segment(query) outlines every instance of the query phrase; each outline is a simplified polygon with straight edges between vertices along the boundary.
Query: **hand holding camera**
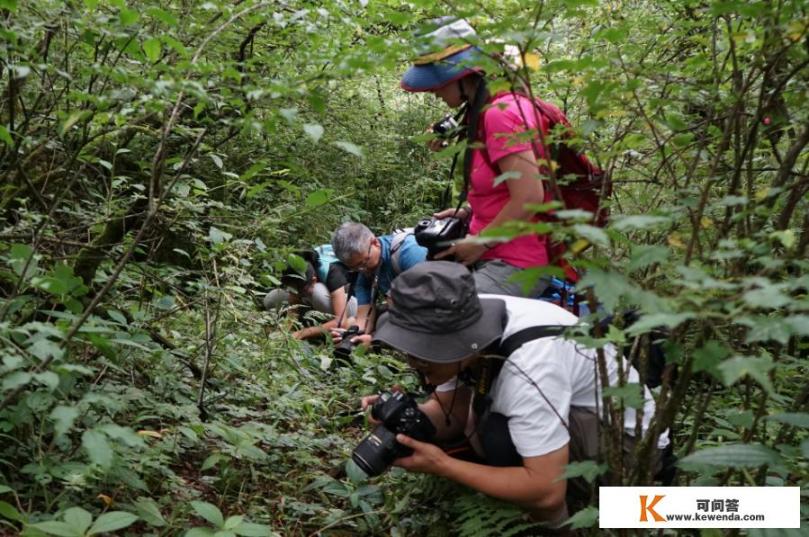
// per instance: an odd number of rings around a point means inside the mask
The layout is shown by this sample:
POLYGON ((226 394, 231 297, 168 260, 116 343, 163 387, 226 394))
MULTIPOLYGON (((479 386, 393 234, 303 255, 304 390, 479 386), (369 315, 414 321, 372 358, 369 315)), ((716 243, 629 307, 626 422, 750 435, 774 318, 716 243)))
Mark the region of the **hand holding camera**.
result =
POLYGON ((362 335, 363 333, 356 324, 338 334, 337 331, 332 331, 333 338, 335 342, 335 347, 333 352, 335 359, 341 359, 345 361, 350 361, 350 357, 353 350, 360 342, 356 340, 356 337, 362 335))
POLYGON ((414 236, 417 244, 428 249, 427 259, 432 260, 436 258, 436 254, 452 246, 455 241, 462 238, 465 234, 466 230, 466 223, 459 218, 451 217, 440 219, 434 217, 422 219, 414 228, 414 236))
POLYGON ((421 442, 431 442, 436 433, 435 427, 429 419, 418 407, 417 403, 413 397, 402 392, 383 392, 373 403, 371 414, 374 419, 380 422, 368 436, 359 443, 352 453, 352 459, 369 477, 380 475, 397 459, 411 455, 413 450, 397 441, 397 434, 402 434, 421 442))

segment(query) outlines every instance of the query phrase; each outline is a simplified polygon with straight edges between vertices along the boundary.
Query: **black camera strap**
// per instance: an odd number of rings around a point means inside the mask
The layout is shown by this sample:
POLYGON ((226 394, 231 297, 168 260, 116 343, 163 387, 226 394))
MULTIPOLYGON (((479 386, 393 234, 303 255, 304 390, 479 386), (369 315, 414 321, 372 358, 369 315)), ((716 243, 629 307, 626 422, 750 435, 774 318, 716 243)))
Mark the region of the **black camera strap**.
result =
POLYGON ((480 418, 488 411, 492 403, 492 399, 489 394, 492 385, 506 363, 515 368, 520 375, 535 388, 559 419, 565 428, 568 429, 568 423, 560 414, 529 375, 513 362, 509 362, 508 358, 522 346, 531 341, 548 337, 559 337, 569 327, 561 325, 540 325, 525 328, 500 341, 495 342, 491 347, 491 351, 483 361, 481 370, 476 379, 476 386, 472 406, 476 414, 480 418))
MULTIPOLYGON (((441 208, 445 207, 450 203, 452 196, 452 188, 454 181, 455 170, 456 170, 459 152, 456 152, 453 157, 450 169, 448 174, 447 185, 442 195, 441 204, 441 208)), ((463 122, 462 118, 465 116, 469 107, 468 102, 464 102, 460 109, 452 116, 456 123, 462 124, 463 122)), ((456 132, 449 139, 455 138, 458 143, 463 137, 463 132, 459 127, 456 132)), ((455 211, 456 215, 465 198, 459 201, 459 204, 455 211)))
POLYGON ((481 78, 478 83, 476 90, 471 102, 468 101, 468 97, 464 93, 461 85, 462 97, 466 98, 469 104, 466 108, 465 120, 467 127, 465 138, 467 143, 464 153, 463 172, 464 183, 463 190, 459 196, 459 208, 462 203, 466 201, 471 183, 472 159, 474 147, 477 141, 480 121, 483 109, 490 96, 485 80, 481 78))

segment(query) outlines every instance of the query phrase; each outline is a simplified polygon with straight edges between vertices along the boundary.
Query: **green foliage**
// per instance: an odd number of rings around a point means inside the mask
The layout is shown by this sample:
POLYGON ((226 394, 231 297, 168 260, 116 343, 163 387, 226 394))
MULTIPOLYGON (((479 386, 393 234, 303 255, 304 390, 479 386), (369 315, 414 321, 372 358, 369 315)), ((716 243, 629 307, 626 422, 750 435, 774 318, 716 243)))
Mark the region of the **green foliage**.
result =
MULTIPOLYGON (((424 127, 446 112, 434 98, 402 93, 396 86, 405 61, 414 55, 406 36, 425 18, 447 13, 434 2, 212 2, 2 0, 0 115, 0 526, 25 534, 302 535, 325 533, 428 535, 514 535, 535 529, 519 510, 438 481, 393 471, 371 484, 348 477, 343 464, 365 428, 355 409, 357 396, 403 381, 399 363, 389 356, 361 355, 352 368, 335 368, 327 348, 298 343, 287 336, 297 322, 255 310, 254 304, 287 265, 301 266, 293 251, 325 241, 342 220, 360 220, 383 233, 436 211, 451 158, 462 144, 431 156, 424 146, 424 127)), ((570 242, 585 238, 593 247, 569 260, 586 272, 579 287, 590 288, 608 313, 634 308, 641 318, 629 328, 617 321, 600 337, 588 335, 587 345, 622 344, 643 364, 643 339, 666 331, 669 375, 656 393, 661 430, 671 427, 682 466, 679 483, 800 485, 809 483, 806 382, 809 317, 807 169, 807 14, 802 3, 528 1, 466 2, 455 10, 473 20, 485 52, 523 51, 527 66, 515 66, 535 94, 564 107, 578 131, 575 140, 615 180, 608 228, 589 227, 580 211, 557 211, 558 221, 504 226, 490 237, 540 231, 570 242)), ((644 478, 607 462, 570 464, 566 475, 640 482, 644 478)), ((640 407, 640 386, 628 381, 604 391, 606 404, 640 407)), ((573 515, 573 528, 595 528, 597 511, 592 505, 573 515)), ((554 268, 539 268, 520 276, 527 287, 554 268)))

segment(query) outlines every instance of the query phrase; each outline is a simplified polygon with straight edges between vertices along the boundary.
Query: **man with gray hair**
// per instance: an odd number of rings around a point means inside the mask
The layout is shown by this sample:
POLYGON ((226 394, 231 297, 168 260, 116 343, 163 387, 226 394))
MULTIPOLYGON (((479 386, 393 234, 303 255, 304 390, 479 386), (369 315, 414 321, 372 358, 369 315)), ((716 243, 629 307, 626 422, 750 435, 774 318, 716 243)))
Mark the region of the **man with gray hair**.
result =
POLYGON ((372 323, 368 323, 371 309, 372 293, 375 287, 378 293, 386 294, 390 288, 392 281, 402 272, 426 260, 427 249, 417 244, 412 233, 403 231, 377 237, 370 229, 361 223, 348 222, 341 225, 335 232, 332 239, 332 247, 337 258, 351 271, 357 272, 358 276, 354 286, 354 295, 357 300, 357 326, 366 333, 372 333, 372 323))

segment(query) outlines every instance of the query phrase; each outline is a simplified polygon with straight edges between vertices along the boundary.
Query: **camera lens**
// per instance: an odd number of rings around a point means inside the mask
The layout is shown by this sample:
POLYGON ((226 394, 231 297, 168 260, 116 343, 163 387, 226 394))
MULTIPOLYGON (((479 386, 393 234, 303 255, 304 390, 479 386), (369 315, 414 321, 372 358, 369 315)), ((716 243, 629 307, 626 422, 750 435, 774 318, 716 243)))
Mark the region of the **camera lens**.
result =
POLYGON ((376 476, 382 474, 391 464, 396 457, 396 442, 395 438, 396 434, 388 429, 383 425, 379 425, 364 439, 357 446, 352 453, 352 458, 357 465, 370 477, 376 476))

